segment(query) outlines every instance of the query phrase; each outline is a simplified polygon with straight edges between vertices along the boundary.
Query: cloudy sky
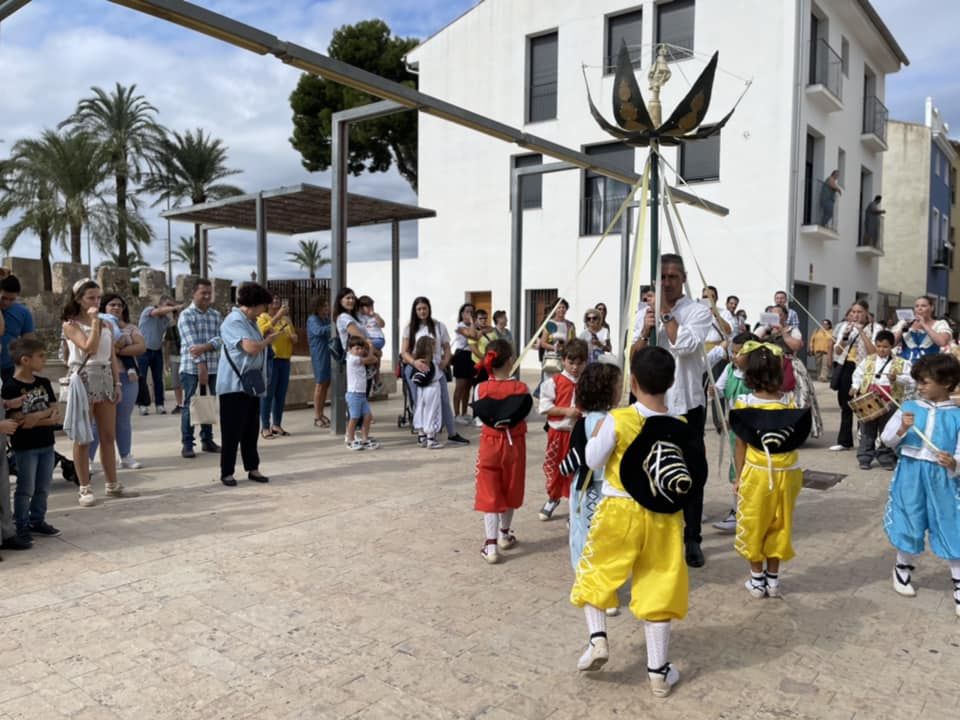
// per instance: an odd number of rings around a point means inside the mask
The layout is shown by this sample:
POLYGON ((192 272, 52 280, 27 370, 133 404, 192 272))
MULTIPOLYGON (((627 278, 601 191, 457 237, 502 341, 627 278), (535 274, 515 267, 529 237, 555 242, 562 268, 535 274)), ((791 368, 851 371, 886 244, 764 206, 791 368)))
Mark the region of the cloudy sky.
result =
MULTIPOLYGON (((102 0, 34 0, 0 27, 0 157, 19 138, 31 136, 65 118, 90 86, 112 87, 114 83, 133 84, 160 110, 159 121, 175 130, 203 127, 224 140, 230 151, 230 166, 244 170, 233 181, 248 191, 305 182, 329 185, 328 173, 307 173, 288 141, 291 131, 288 97, 300 74, 271 57, 261 57, 102 0)), ((473 5, 475 0, 284 0, 280 3, 257 0, 200 0, 200 5, 271 32, 280 38, 323 51, 334 28, 364 19, 383 18, 397 35, 425 37, 473 5)), ((953 33, 946 28, 960 26, 960 3, 955 0, 872 0, 910 58, 911 66, 888 80, 886 102, 894 119, 922 121, 924 97, 933 95, 947 120, 960 130, 960 80, 947 59, 953 57, 953 33)), ((216 275, 240 280, 252 270, 253 234, 222 229, 211 234, 211 244, 218 256, 216 275)), ((351 190, 405 202, 416 202, 413 193, 396 173, 351 178, 351 190)), ((381 258, 389 248, 389 228, 351 231, 351 258, 381 258)), ((305 274, 288 262, 285 252, 295 247, 296 239, 273 235, 269 258, 272 277, 293 277, 305 274)), ((158 239, 145 252, 154 267, 163 263, 167 225, 150 212, 158 239)), ((26 237, 15 247, 15 255, 36 256, 36 241, 26 237)), ((406 253, 416 251, 415 232, 407 227, 402 238, 406 253)), ((189 225, 173 224, 173 239, 191 232, 189 225)))

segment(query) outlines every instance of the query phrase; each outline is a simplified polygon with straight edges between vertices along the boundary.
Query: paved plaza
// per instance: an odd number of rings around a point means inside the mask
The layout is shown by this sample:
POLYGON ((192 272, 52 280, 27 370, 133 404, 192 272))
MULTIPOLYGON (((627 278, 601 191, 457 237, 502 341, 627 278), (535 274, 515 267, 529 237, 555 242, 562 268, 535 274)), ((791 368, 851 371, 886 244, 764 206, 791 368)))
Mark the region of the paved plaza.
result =
MULTIPOLYGON (((521 543, 500 565, 489 566, 479 557, 483 521, 472 509, 477 430, 466 430, 474 444, 432 452, 416 449, 408 430, 397 430, 398 401, 375 404, 380 451, 347 452, 341 440, 312 428, 312 410, 291 412, 285 423, 293 436, 260 442, 263 471, 273 479, 267 487, 243 480, 236 489, 218 483, 216 457, 205 454, 190 462, 179 458, 178 418, 135 416, 135 453, 147 468, 122 473, 123 482, 141 496, 81 509, 57 470, 49 520, 64 531, 58 539, 37 538, 30 552, 4 552, 0 572, 0 720, 213 718, 488 718, 790 718, 944 718, 960 718, 960 627, 954 613, 947 565, 926 554, 915 574, 919 597, 903 599, 890 588, 892 552, 880 527, 889 474, 858 471, 853 453, 827 453, 840 417, 826 393, 821 394, 828 434, 801 453, 804 467, 850 473, 840 485, 827 491, 803 490, 796 509, 796 560, 786 565, 783 600, 751 600, 743 588, 747 565, 733 552, 733 540, 705 526, 706 568, 691 571, 690 615, 674 627, 671 656, 684 677, 669 699, 655 700, 648 691, 643 626, 627 613, 609 622, 611 661, 599 674, 578 674, 574 667, 587 637, 581 611, 568 604, 571 579, 564 516, 545 524, 535 517, 542 498, 543 431, 533 423, 529 432, 527 501, 513 522, 521 543)), ((732 497, 724 473, 716 472, 717 436, 711 432, 706 512, 712 522, 727 511, 732 497)), ((93 485, 102 497, 102 474, 93 485)))

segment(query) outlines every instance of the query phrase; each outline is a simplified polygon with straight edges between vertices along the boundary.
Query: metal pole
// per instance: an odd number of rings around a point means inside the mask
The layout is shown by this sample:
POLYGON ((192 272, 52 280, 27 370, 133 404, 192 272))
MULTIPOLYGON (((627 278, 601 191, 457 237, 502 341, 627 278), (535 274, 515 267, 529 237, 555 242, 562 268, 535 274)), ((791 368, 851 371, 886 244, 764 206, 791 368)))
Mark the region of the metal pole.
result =
MULTIPOLYGON (((349 151, 349 123, 333 115, 331 126, 331 262, 331 318, 335 325, 337 309, 332 305, 341 289, 346 286, 347 185, 347 159, 349 151)), ((336 435, 344 435, 346 430, 346 420, 344 407, 346 386, 344 368, 335 361, 332 365, 332 378, 331 411, 332 415, 331 432, 336 435)))
POLYGON ((255 200, 256 242, 257 278, 257 282, 265 288, 267 280, 267 219, 265 213, 265 205, 262 191, 257 196, 255 200))
MULTIPOLYGON (((650 255, 651 267, 650 271, 651 287, 656 287, 660 280, 657 276, 658 259, 660 254, 659 241, 659 203, 660 197, 659 178, 659 144, 652 141, 650 146, 651 164, 650 187, 651 194, 650 241, 650 255)), ((650 337, 650 345, 655 346, 658 340, 655 328, 650 337)), ((660 289, 658 288, 655 296, 659 301, 660 295, 660 289)), ((659 313, 659 308, 654 308, 653 313, 659 313)))
POLYGON ((514 170, 511 174, 511 243, 510 266, 510 315, 508 319, 514 329, 515 351, 519 352, 526 342, 526 338, 521 320, 522 304, 522 267, 523 245, 523 209, 521 205, 520 188, 521 176, 514 170))
POLYGON ((400 318, 400 232, 398 220, 392 220, 391 257, 392 262, 391 271, 391 343, 391 361, 395 368, 398 362, 399 352, 400 318))
POLYGON ((627 334, 628 329, 627 324, 632 309, 628 307, 630 288, 630 278, 632 267, 630 249, 630 214, 632 206, 628 206, 622 218, 620 259, 621 267, 620 290, 620 302, 619 337, 621 342, 630 343, 627 334))
MULTIPOLYGON (((171 220, 167 217, 167 237, 166 241, 167 259, 167 284, 169 288, 173 288, 174 284, 172 268, 172 252, 171 229, 171 220)), ((167 201, 167 210, 170 211, 170 199, 168 196, 167 201)))
POLYGON ((208 279, 208 275, 209 255, 208 251, 209 243, 209 232, 208 228, 204 227, 201 230, 201 261, 200 276, 204 279, 208 279))

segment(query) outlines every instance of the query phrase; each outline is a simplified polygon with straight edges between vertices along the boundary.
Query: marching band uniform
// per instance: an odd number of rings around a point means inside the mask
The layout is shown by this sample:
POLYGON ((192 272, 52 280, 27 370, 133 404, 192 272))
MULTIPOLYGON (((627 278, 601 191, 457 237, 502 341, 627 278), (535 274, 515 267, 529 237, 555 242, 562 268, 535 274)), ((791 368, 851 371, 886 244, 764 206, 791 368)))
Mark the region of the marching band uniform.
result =
MULTIPOLYGON (((871 392, 884 401, 894 400, 897 405, 902 404, 904 397, 914 385, 911 375, 911 363, 903 357, 891 355, 886 358, 881 358, 876 354, 871 354, 857 366, 853 376, 852 385, 858 397, 871 392), (896 379, 891 382, 891 375, 896 379)), ((861 468, 869 467, 875 458, 883 469, 892 470, 896 463, 896 453, 883 443, 877 448, 877 440, 896 408, 891 406, 890 410, 883 416, 875 420, 859 422, 861 435, 857 455, 861 468)))
POLYGON ((543 466, 548 502, 541 514, 541 519, 548 519, 561 498, 568 498, 570 493, 569 481, 561 475, 559 466, 568 453, 572 429, 576 423, 576 418, 550 414, 553 408, 570 408, 575 406, 575 391, 577 379, 564 371, 546 379, 541 386, 539 405, 539 413, 547 416, 548 433, 543 466), (549 513, 545 513, 548 506, 552 506, 549 513))

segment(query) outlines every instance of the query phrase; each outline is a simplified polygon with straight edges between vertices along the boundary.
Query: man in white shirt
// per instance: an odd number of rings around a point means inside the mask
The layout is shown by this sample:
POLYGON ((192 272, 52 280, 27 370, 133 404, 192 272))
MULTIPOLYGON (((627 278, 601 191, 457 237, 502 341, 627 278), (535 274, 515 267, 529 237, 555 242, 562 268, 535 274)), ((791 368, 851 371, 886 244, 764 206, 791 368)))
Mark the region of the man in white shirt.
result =
POLYGON ((685 458, 695 483, 684 511, 685 525, 684 535, 686 563, 692 567, 703 567, 704 557, 700 546, 704 487, 709 473, 704 442, 706 396, 702 382, 706 367, 704 356, 704 345, 714 319, 709 308, 683 294, 686 275, 682 257, 674 254, 664 254, 661 258, 661 285, 659 314, 649 304, 643 304, 639 308, 633 333, 631 353, 650 344, 653 339, 672 354, 676 362, 676 380, 665 397, 671 414, 684 416, 699 438, 695 456, 685 458))

